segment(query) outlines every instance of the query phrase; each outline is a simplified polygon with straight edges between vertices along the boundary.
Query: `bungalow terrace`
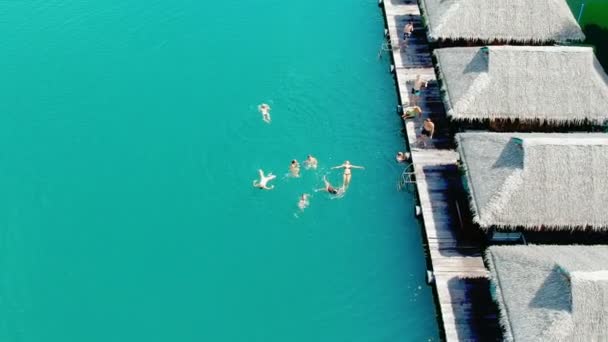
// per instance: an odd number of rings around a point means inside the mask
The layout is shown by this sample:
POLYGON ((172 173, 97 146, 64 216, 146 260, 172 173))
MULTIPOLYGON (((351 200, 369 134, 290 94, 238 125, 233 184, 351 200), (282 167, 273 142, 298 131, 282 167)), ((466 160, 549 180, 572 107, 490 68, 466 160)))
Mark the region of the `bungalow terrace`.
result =
POLYGON ((574 17, 565 0, 453 0, 421 0, 420 2, 427 23, 429 40, 444 45, 475 45, 498 44, 542 45, 582 41, 586 38, 574 17))
POLYGON ((494 46, 478 48, 445 48, 435 50, 442 86, 442 95, 448 116, 460 124, 473 123, 487 124, 496 129, 506 122, 516 126, 504 130, 538 129, 543 126, 556 127, 572 127, 601 126, 608 122, 608 77, 599 63, 591 47, 562 47, 494 46))
POLYGON ((504 339, 508 341, 608 341, 608 246, 491 246, 486 253, 486 261, 491 273, 493 296, 499 307, 501 324, 504 331, 504 339))
POLYGON ((470 132, 457 134, 456 139, 465 176, 464 180, 469 196, 474 222, 484 230, 529 231, 605 232, 608 228, 608 135, 600 133, 548 134, 538 133, 502 133, 470 132))

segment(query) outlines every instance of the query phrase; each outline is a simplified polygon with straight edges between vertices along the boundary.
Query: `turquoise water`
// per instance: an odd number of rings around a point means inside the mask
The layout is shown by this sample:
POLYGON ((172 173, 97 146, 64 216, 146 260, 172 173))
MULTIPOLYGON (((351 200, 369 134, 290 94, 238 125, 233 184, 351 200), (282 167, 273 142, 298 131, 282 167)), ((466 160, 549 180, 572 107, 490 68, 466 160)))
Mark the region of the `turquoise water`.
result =
POLYGON ((404 149, 400 120, 393 109, 397 99, 386 59, 376 60, 383 32, 381 13, 374 0, 354 2, 348 0, 291 2, 273 0, 245 2, 174 0, 101 1, 33 0, 0 3, 0 29, 3 33, 0 97, 0 341, 421 341, 438 339, 431 291, 424 283, 425 265, 419 226, 414 219, 412 195, 396 191, 396 180, 403 167, 394 163, 394 152, 404 149), (300 213, 296 207, 298 196, 322 185, 322 174, 339 185, 342 173, 328 168, 347 159, 367 169, 354 171, 350 189, 342 199, 332 199, 322 193, 314 193, 309 208, 300 213), (300 179, 285 177, 291 159, 303 159, 310 152, 320 160, 319 171, 304 170, 300 179), (259 167, 279 175, 271 192, 251 188, 259 167), (272 124, 265 124, 255 107, 263 101, 272 105, 272 124))

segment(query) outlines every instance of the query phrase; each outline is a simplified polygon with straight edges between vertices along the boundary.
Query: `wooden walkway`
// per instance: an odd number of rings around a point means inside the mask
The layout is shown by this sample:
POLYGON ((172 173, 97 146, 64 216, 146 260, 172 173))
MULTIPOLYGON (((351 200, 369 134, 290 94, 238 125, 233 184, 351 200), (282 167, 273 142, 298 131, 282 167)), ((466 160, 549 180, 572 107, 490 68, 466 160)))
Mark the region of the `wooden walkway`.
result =
POLYGON ((470 218, 463 217, 467 205, 457 165, 458 155, 454 148, 449 123, 441 100, 428 42, 422 24, 419 8, 416 2, 411 0, 385 0, 383 5, 401 104, 405 108, 411 105, 419 105, 423 111, 422 117, 405 121, 408 143, 411 152, 429 256, 430 266, 434 276, 434 286, 443 336, 446 341, 489 341, 500 340, 500 333, 495 306, 489 295, 488 273, 483 264, 479 235, 466 227, 470 225, 470 218), (415 134, 421 130, 422 121, 426 118, 431 118, 435 125, 435 135, 432 140, 422 144, 415 134), (428 81, 428 87, 422 90, 422 96, 411 95, 413 82, 417 75, 428 81), (406 45, 403 41, 403 27, 411 20, 416 28, 406 45))

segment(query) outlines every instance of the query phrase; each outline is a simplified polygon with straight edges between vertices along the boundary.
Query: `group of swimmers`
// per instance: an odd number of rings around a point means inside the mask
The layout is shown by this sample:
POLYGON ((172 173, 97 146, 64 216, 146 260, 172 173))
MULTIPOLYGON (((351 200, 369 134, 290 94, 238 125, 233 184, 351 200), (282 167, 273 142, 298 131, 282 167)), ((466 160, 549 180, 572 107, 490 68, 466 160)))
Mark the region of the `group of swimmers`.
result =
MULTIPOLYGON (((341 187, 337 188, 335 187, 328 181, 326 176, 323 176, 324 187, 314 190, 315 192, 324 191, 332 195, 342 195, 351 183, 352 173, 351 169, 364 169, 364 167, 351 164, 347 159, 343 164, 330 168, 333 169, 343 169, 343 183, 341 187)), ((272 190, 275 186, 267 184, 277 176, 271 173, 265 174, 261 168, 259 171, 259 180, 253 180, 253 186, 263 190, 272 190)), ((270 113, 271 107, 267 104, 263 103, 258 106, 258 109, 262 115, 262 119, 267 123, 271 122, 270 113)), ((292 177, 300 177, 300 163, 295 159, 291 161, 289 168, 292 177)), ((318 161, 313 155, 308 155, 304 162, 306 169, 317 169, 318 165, 318 161)), ((299 197, 298 207, 302 210, 309 206, 309 194, 305 193, 299 197)))
MULTIPOLYGON (((340 168, 344 169, 343 176, 343 183, 341 188, 336 188, 329 183, 329 182, 324 175, 323 180, 326 187, 314 191, 318 191, 324 190, 332 194, 339 194, 340 191, 345 191, 348 187, 351 181, 352 175, 351 169, 364 169, 364 167, 351 164, 347 159, 343 164, 330 168, 333 169, 338 169, 340 168)), ((276 178, 276 176, 269 172, 266 176, 261 168, 259 171, 259 180, 254 180, 253 185, 254 187, 265 190, 270 190, 274 188, 273 184, 269 187, 268 182, 276 178)), ((292 177, 300 177, 300 166, 298 161, 294 159, 289 166, 292 177)), ((316 169, 318 165, 317 159, 309 154, 307 158, 304 162, 307 168, 316 169)))

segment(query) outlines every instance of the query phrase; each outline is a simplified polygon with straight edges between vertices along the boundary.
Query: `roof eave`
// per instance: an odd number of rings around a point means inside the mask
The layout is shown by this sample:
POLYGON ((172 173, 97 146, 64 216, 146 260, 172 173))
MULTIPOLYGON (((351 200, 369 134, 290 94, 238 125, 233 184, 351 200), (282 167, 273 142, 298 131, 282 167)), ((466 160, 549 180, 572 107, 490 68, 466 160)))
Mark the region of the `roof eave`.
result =
POLYGON ((480 208, 475 195, 474 185, 467 166, 466 154, 462 146, 461 141, 461 135, 456 135, 457 144, 457 148, 459 153, 462 167, 467 181, 467 185, 465 188, 468 194, 469 200, 469 206, 472 212, 473 216, 473 222, 477 224, 481 227, 485 229, 482 224, 481 214, 479 208, 480 208))
MULTIPOLYGON (((593 125, 602 126, 608 122, 608 116, 601 118, 593 118, 583 117, 566 119, 533 117, 528 116, 504 115, 487 115, 471 113, 462 113, 456 112, 451 108, 447 113, 448 116, 454 120, 468 122, 474 122, 488 120, 518 120, 524 123, 532 123, 540 120, 541 123, 546 123, 555 126, 564 126, 570 124, 580 125, 581 124, 588 123, 593 125)), ((444 102, 449 102, 449 99, 444 99, 444 102)), ((445 94, 449 94, 447 90, 445 94)))
POLYGON ((493 300, 498 304, 499 308, 499 323, 503 329, 504 336, 502 337, 507 341, 513 341, 514 339, 512 326, 509 317, 508 306, 507 308, 506 304, 501 287, 500 276, 499 276, 491 250, 488 250, 485 255, 485 259, 487 267, 490 271, 491 277, 491 282, 494 283, 493 289, 495 291, 492 295, 493 300))

